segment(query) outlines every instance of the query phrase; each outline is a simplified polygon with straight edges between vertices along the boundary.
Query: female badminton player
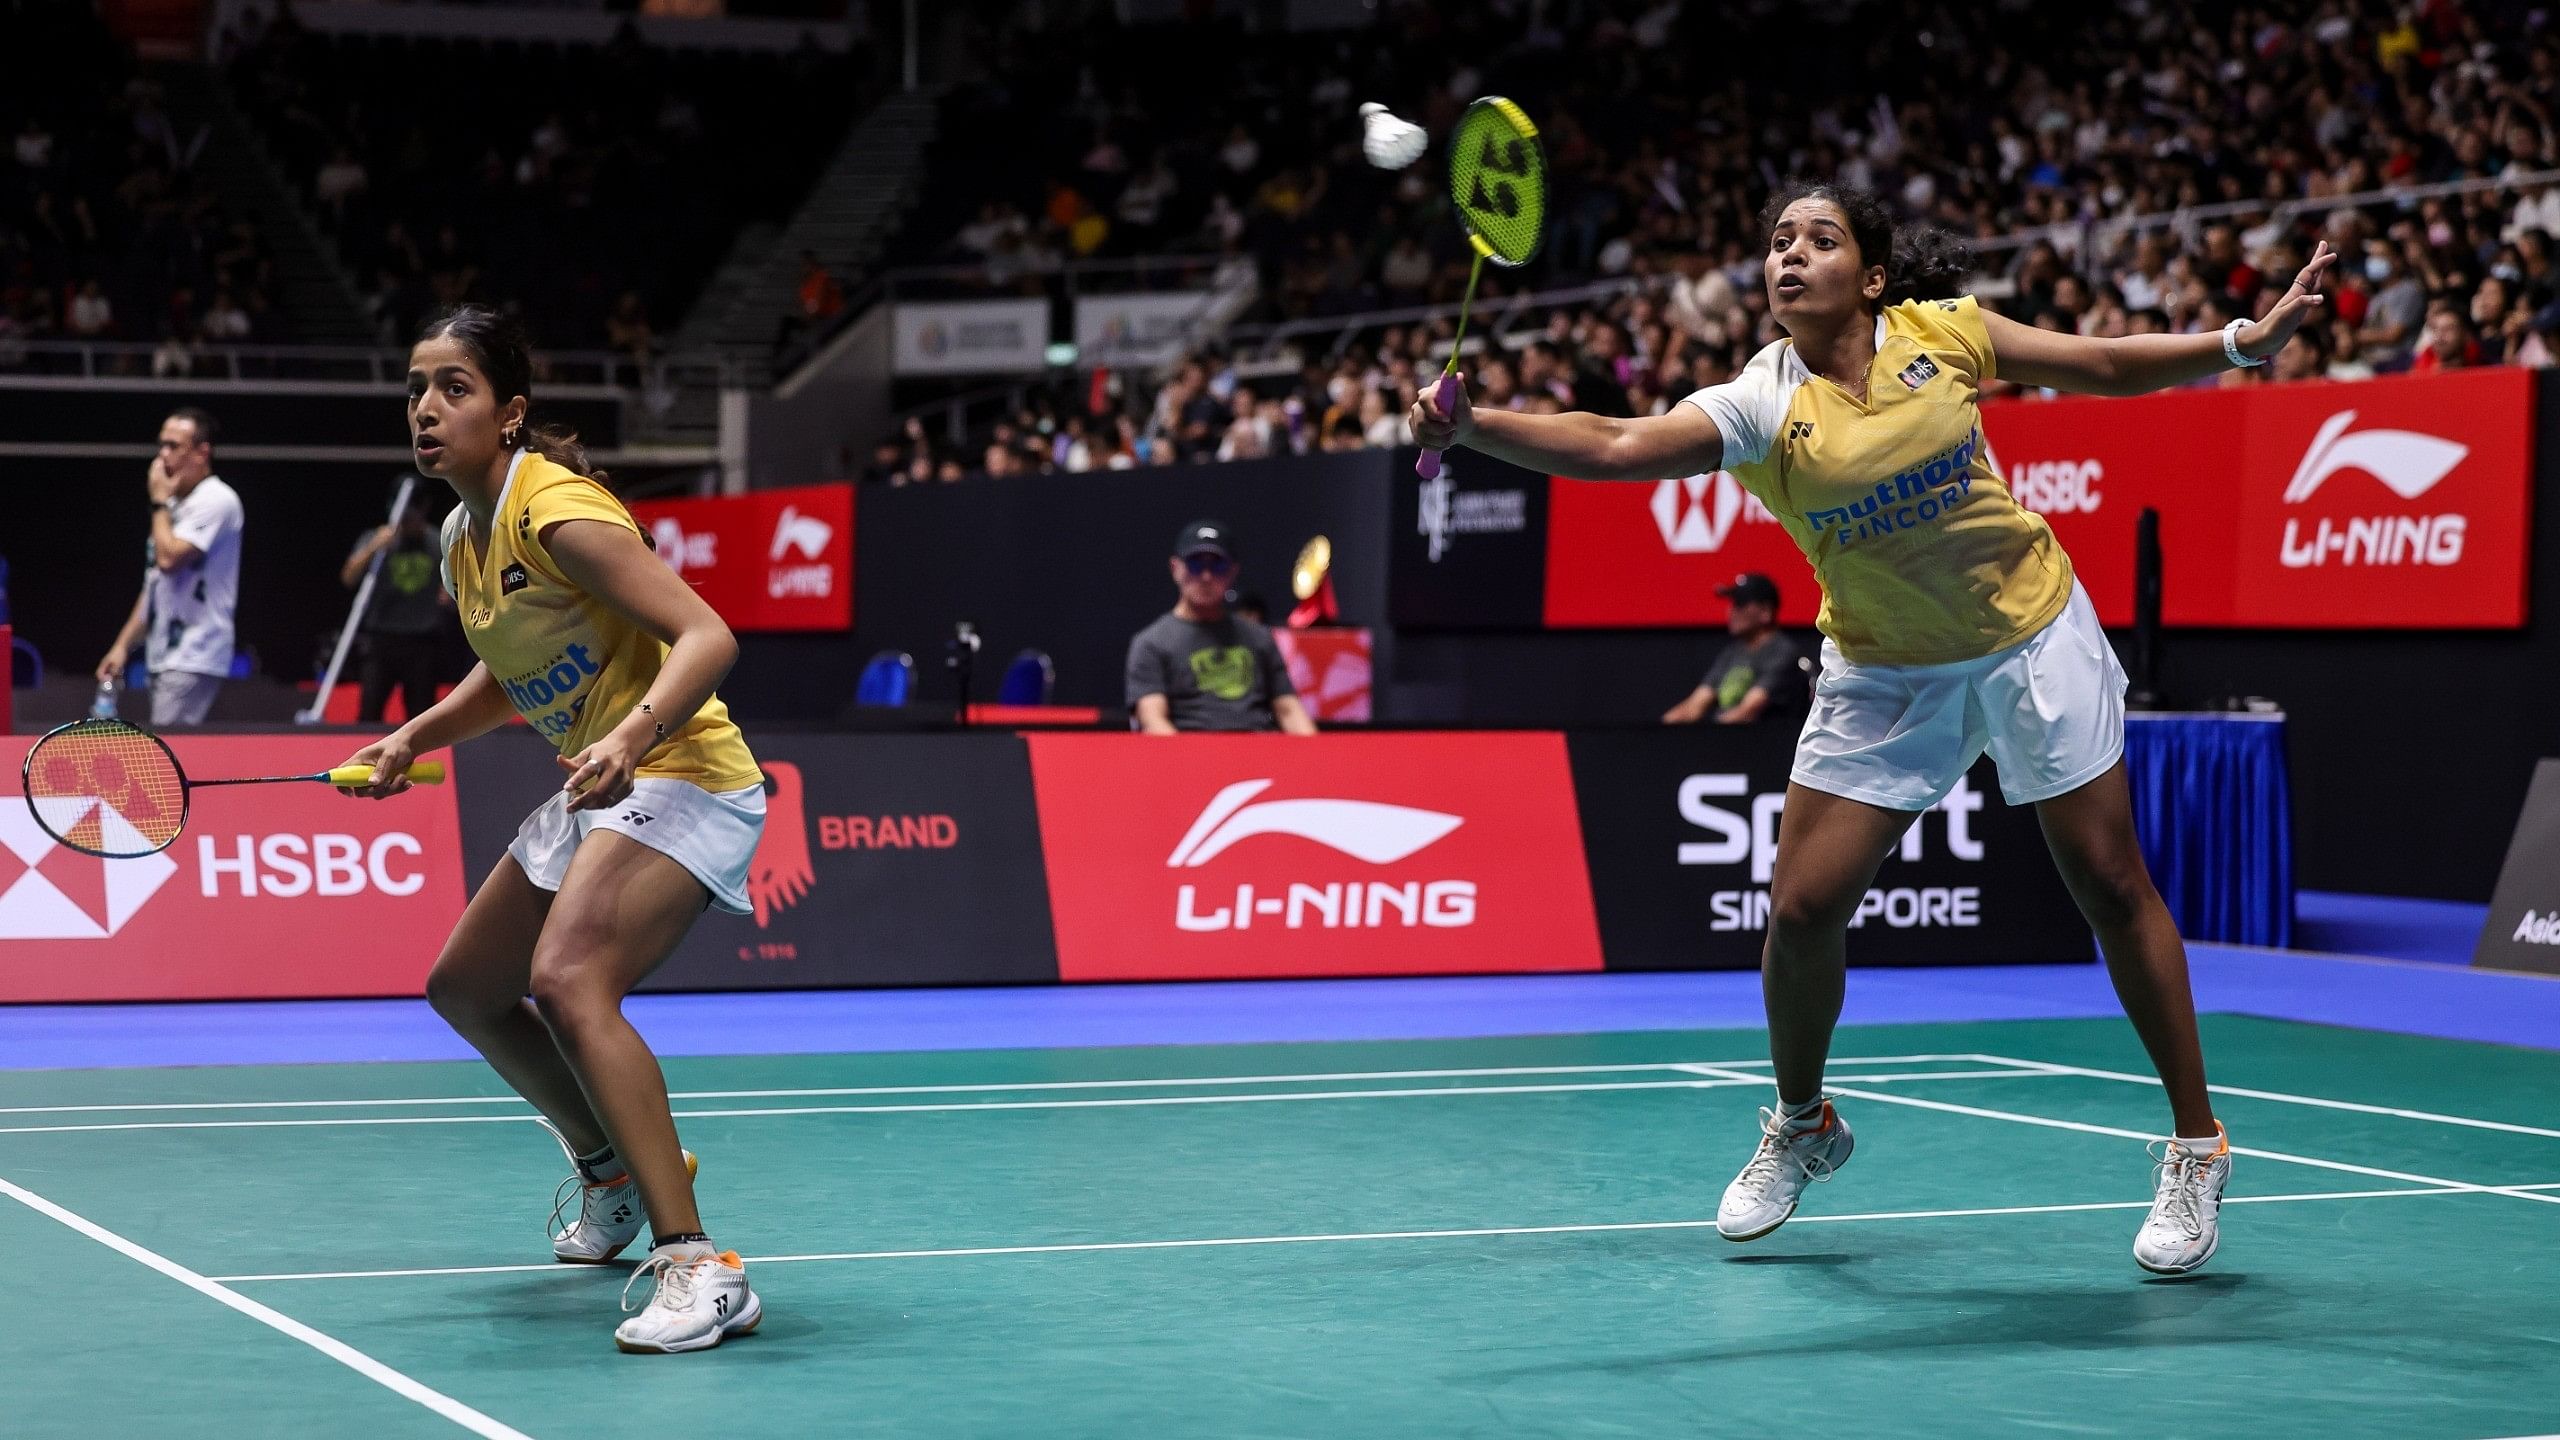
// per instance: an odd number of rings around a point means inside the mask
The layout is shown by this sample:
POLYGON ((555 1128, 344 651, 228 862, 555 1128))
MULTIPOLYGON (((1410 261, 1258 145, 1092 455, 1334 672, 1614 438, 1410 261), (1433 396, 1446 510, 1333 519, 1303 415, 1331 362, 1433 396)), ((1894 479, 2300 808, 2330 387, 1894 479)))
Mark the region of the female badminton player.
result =
POLYGON ((479 663, 450 695, 353 758, 378 767, 372 797, 399 793, 410 757, 489 732, 518 715, 557 747, 564 784, 532 811, 463 914, 427 980, 428 1000, 551 1125, 576 1166, 552 1212, 555 1227, 575 1196, 577 1215, 552 1238, 559 1261, 601 1264, 651 1227, 653 1298, 614 1332, 624 1351, 697 1351, 756 1327, 762 1311, 737 1255, 714 1249, 695 1207, 692 1155, 680 1149, 660 1065, 621 1010, 622 998, 664 961, 706 907, 746 913, 745 884, 766 811, 760 770, 715 692, 738 647, 718 615, 658 558, 569 434, 530 428, 531 349, 519 324, 490 309, 466 305, 430 323, 411 351, 407 411, 418 471, 448 482, 459 499, 441 535, 444 577, 479 663))
POLYGON ((1986 311, 1956 292, 1971 263, 1953 239, 1925 229, 1898 236, 1881 200, 1841 185, 1794 183, 1762 211, 1767 300, 1786 337, 1765 347, 1734 381, 1700 390, 1659 418, 1474 412, 1462 394, 1445 412, 1425 389, 1411 412, 1421 445, 1462 444, 1541 472, 1599 479, 1644 479, 1728 470, 1779 518, 1813 564, 1824 591, 1822 667, 1794 761, 1772 882, 1763 974, 1778 1105, 1763 1112, 1760 1147, 1721 1198, 1717 1229, 1728 1240, 1756 1240, 1788 1220, 1808 1182, 1829 1178, 1851 1155, 1852 1134, 1821 1088, 1845 987, 1845 930, 1888 849, 1988 749, 2011 804, 2034 804, 2061 874, 2100 941, 2118 994, 2168 1092, 2175 1135, 2160 1147, 2153 1202, 2133 1247, 2145 1270, 2183 1274, 2213 1255, 2231 1150, 2210 1103, 2183 945, 2138 852, 2122 758, 2124 675, 2049 525, 2016 503, 1987 458, 1977 400, 1989 379, 2099 396, 2144 394, 2267 360, 2323 305, 2322 276, 2335 259, 2323 244, 2268 315, 2209 334, 2096 339, 2035 329, 1986 311))

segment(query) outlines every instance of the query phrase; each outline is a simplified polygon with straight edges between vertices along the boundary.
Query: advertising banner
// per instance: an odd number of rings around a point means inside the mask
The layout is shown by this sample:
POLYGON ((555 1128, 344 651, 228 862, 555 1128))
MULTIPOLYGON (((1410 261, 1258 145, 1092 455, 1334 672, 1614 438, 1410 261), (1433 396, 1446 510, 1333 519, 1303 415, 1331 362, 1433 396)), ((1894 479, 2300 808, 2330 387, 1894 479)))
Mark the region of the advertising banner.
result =
MULTIPOLYGON (((1058 977, 1028 764, 1021 738, 1010 735, 845 735, 755 731, 748 738, 766 775, 768 818, 749 876, 751 916, 706 912, 647 990, 721 990, 1051 982, 1058 977)), ((549 748, 526 734, 500 734, 464 745, 473 777, 463 796, 474 880, 501 855, 525 815, 559 787, 549 748)))
POLYGON ((1602 963, 1563 737, 1552 734, 1342 734, 1315 741, 1276 735, 1193 736, 1041 735, 1028 736, 1057 931, 1060 977, 1072 981, 1598 970, 1602 963))
MULTIPOLYGON (((2108 626, 2132 623, 2136 525, 2144 507, 2159 509, 2165 561, 2164 620, 2171 625, 2274 628, 2512 628, 2523 624, 2530 534, 2532 373, 2500 368, 2345 384, 2316 383, 2185 390, 2138 398, 1995 402, 1981 412, 1992 461, 2018 500, 2050 522, 2108 626)), ((1548 524, 1546 622, 1551 627, 1686 626, 1719 623, 1725 608, 1712 589, 1743 569, 1768 572, 1783 590, 1782 623, 1811 624, 1819 605, 1811 570, 1777 521, 1727 473, 1642 484, 1553 481, 1548 524)))
POLYGON ((2560 759, 2544 759, 2538 763, 2502 867, 2486 921, 2476 944, 2473 965, 2494 969, 2560 974, 2560 759))
POLYGON ((893 312, 892 370, 897 376, 1029 373, 1042 370, 1051 336, 1049 302, 1043 298, 1001 300, 897 303, 893 312))
MULTIPOLYGON (((1767 928, 1769 890, 1795 737, 1786 727, 1678 727, 1659 730, 1575 734, 1568 739, 1600 928, 1611 970, 1750 968, 1759 965, 1767 928)), ((2055 871, 2032 808, 2004 804, 1993 768, 1984 761, 1937 808, 1920 814, 1859 905, 1847 945, 1852 965, 1955 964, 2076 961, 2095 958, 2094 940, 2055 871)))
MULTIPOLYGON (((22 797, 20 768, 33 737, 0 738, 0 996, 0 1002, 416 996, 465 899, 455 786, 420 786, 390 801, 359 801, 321 785, 293 784, 213 789, 195 793, 185 830, 165 852, 137 859, 102 860, 62 847, 36 825, 22 797)), ((173 736, 169 743, 191 775, 206 777, 308 773, 341 763, 359 742, 344 736, 173 736)))
POLYGON ((1409 478, 1415 450, 1397 452, 1399 480, 1392 487, 1389 615, 1398 627, 1428 629, 1532 630, 1543 624, 1550 478, 1463 448, 1445 454, 1439 476, 1419 483, 1409 478))
POLYGON ((852 626, 854 497, 851 484, 828 484, 752 491, 741 495, 634 502, 630 511, 649 534, 660 558, 695 588, 735 631, 843 630, 852 626))
POLYGON ((1168 365, 1181 358, 1192 331, 1216 298, 1208 290, 1080 295, 1074 303, 1074 328, 1080 363, 1094 367, 1147 367, 1168 365))
POLYGON ((1368 723, 1373 717, 1373 635, 1367 627, 1330 626, 1296 629, 1282 626, 1271 632, 1290 674, 1291 681, 1311 717, 1320 723, 1368 723))

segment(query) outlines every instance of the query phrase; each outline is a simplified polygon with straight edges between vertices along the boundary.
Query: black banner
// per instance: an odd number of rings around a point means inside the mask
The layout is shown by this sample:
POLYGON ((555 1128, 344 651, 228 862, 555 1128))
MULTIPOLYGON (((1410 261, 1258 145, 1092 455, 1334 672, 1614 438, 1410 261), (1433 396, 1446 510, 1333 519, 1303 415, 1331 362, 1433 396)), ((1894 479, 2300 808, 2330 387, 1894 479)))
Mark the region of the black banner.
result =
MULTIPOLYGON (((1058 972, 1027 750, 1017 735, 857 735, 756 732, 749 739, 767 775, 768 816, 749 884, 754 916, 707 912, 646 990, 718 990, 1055 982, 1058 972)), ((504 851, 526 813, 558 789, 551 748, 525 733, 504 733, 467 744, 460 797, 468 872, 474 886, 504 851)))
POLYGON ((2560 973, 2560 759, 2543 759, 2538 763, 2503 864, 2473 960, 2474 966, 2514 971, 2560 973))
MULTIPOLYGON (((1705 727, 1571 734, 1568 743, 1604 953, 1610 970, 1749 968, 1759 965, 1767 923, 1769 882, 1794 746, 1793 727, 1705 727)), ((1848 957, 1855 966, 2075 961, 2095 958, 2094 940, 2055 871, 2032 808, 2007 806, 1986 760, 1937 809, 1921 814, 1866 896, 1848 938, 1848 957)))
POLYGON ((1390 522, 1392 539, 1388 610, 1395 626, 1427 629, 1536 630, 1543 624, 1549 477, 1462 448, 1446 453, 1437 479, 1422 482, 1410 474, 1415 451, 1400 451, 1390 522))

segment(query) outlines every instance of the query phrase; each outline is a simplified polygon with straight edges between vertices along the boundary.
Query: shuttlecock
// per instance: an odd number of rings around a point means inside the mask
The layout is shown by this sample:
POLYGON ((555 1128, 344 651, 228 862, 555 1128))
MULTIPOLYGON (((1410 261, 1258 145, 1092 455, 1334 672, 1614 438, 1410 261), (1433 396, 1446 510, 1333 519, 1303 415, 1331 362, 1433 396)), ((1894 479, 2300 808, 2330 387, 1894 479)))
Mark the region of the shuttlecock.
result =
POLYGON ((1404 169, 1420 158, 1427 147, 1427 135, 1422 127, 1393 116, 1382 103, 1370 102, 1359 107, 1364 120, 1363 153, 1372 165, 1385 169, 1404 169))

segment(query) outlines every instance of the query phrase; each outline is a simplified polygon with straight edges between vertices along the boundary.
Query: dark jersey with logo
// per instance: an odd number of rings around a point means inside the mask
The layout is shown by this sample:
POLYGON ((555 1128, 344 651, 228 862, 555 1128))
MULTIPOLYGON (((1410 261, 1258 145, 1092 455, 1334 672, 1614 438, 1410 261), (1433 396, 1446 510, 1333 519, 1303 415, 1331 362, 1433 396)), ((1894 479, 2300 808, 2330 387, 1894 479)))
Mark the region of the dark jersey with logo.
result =
POLYGON ((1208 624, 1166 613, 1132 639, 1127 662, 1126 701, 1133 707, 1147 694, 1165 695, 1172 724, 1181 731, 1251 731, 1277 729, 1272 700, 1295 693, 1285 664, 1266 626, 1233 615, 1208 624))

